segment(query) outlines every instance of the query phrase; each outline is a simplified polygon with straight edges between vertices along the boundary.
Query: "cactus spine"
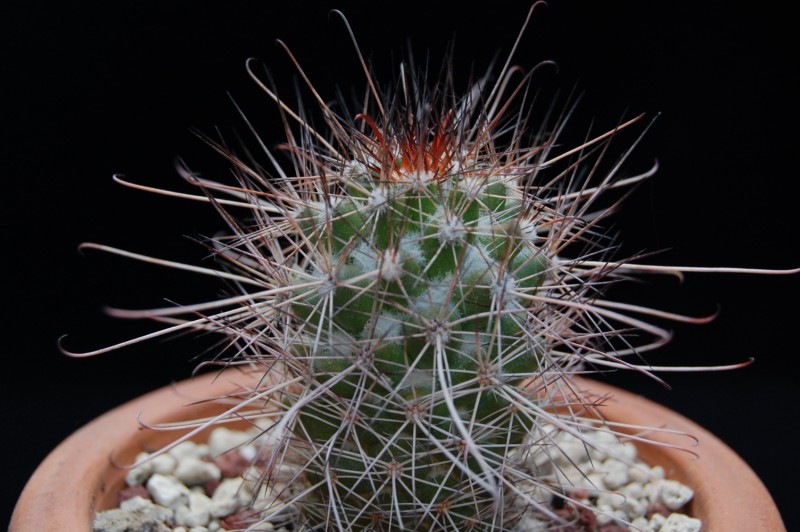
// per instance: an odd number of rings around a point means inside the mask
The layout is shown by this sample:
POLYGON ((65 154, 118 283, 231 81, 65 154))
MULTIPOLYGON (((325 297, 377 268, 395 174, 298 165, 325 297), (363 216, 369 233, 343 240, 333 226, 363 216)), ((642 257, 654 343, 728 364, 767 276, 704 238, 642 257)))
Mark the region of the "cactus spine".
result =
MULTIPOLYGON (((212 240, 210 248, 227 267, 221 270, 171 263, 167 265, 228 280, 236 286, 233 295, 197 305, 142 311, 115 311, 116 316, 157 318, 171 324, 157 333, 77 356, 91 356, 143 340, 184 330, 214 331, 227 335, 235 352, 225 363, 264 372, 257 386, 241 393, 225 419, 274 419, 274 404, 284 409, 279 421, 267 427, 275 444, 259 463, 267 467, 266 483, 279 482, 269 473, 282 464, 299 468, 285 498, 311 529, 370 530, 511 530, 522 513, 532 508, 538 517, 560 522, 547 503, 565 490, 532 470, 530 456, 550 456, 553 431, 565 431, 591 446, 578 419, 594 406, 572 386, 569 376, 588 361, 596 366, 631 367, 623 357, 665 342, 669 333, 614 309, 648 313, 645 309, 599 301, 602 289, 627 262, 607 262, 608 245, 600 225, 610 210, 595 206, 604 191, 646 179, 653 171, 619 180, 615 175, 627 151, 607 175, 599 170, 609 141, 638 118, 569 150, 553 152, 563 123, 537 125, 541 134, 533 134, 525 117, 511 113, 517 102, 524 107, 528 76, 508 95, 504 88, 512 75, 502 71, 495 90, 482 82, 458 100, 449 74, 435 88, 405 77, 392 97, 369 90, 375 112, 353 113, 343 120, 319 99, 328 135, 313 128, 251 72, 260 87, 286 112, 291 174, 266 150, 274 175, 211 139, 204 139, 232 163, 238 182, 232 185, 201 179, 184 166, 184 179, 201 189, 227 222, 233 234, 212 240), (245 209, 244 221, 230 210, 245 209), (578 176, 589 160, 591 171, 578 176)), ((165 262, 101 245, 85 246, 161 264, 165 262)), ((265 521, 283 513, 282 507, 266 510, 265 521)))
MULTIPOLYGON (((297 247, 287 278, 293 289, 287 309, 298 332, 287 349, 305 361, 317 392, 314 401, 303 408, 294 432, 314 448, 310 477, 331 486, 318 492, 337 502, 345 513, 343 523, 378 522, 409 525, 483 522, 491 512, 501 489, 501 476, 508 451, 521 444, 533 421, 532 413, 515 409, 517 386, 538 372, 546 345, 533 300, 554 273, 547 238, 537 236, 537 224, 546 224, 548 217, 526 191, 532 165, 502 163, 484 129, 470 138, 464 119, 450 112, 442 118, 428 115, 409 125, 394 119, 379 126, 369 119, 373 135, 359 135, 353 159, 342 164, 320 167, 320 178, 306 179, 299 207, 285 214, 297 247)), ((413 110, 398 108, 398 118, 413 110)))

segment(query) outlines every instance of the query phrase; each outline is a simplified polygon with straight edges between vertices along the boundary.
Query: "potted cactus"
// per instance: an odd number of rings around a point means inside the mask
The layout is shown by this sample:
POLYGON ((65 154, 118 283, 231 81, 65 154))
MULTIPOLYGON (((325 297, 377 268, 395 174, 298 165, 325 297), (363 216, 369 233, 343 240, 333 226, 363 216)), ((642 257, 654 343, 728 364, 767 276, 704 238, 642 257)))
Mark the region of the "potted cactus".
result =
MULTIPOLYGON (((405 64, 394 87, 382 90, 367 70, 366 106, 341 112, 317 97, 321 115, 314 124, 284 100, 248 65, 254 79, 284 112, 289 139, 282 149, 290 157, 287 165, 266 151, 265 163, 251 162, 221 143, 206 139, 232 166, 234 181, 223 183, 200 178, 186 166, 181 174, 222 216, 231 232, 208 243, 221 266, 214 269, 170 264, 226 280, 235 288, 227 297, 205 304, 139 312, 117 312, 124 317, 151 317, 170 324, 154 337, 182 331, 211 331, 225 334, 233 347, 227 364, 262 373, 249 389, 235 392, 238 402, 214 422, 258 416, 267 400, 283 414, 265 429, 277 442, 268 458, 274 466, 285 459, 299 465, 296 481, 304 486, 292 502, 300 508, 303 524, 332 529, 511 529, 520 515, 506 510, 523 506, 558 525, 564 519, 542 501, 569 495, 526 465, 525 456, 553 452, 553 431, 570 435, 591 448, 596 431, 629 433, 612 423, 580 422, 603 417, 604 398, 574 376, 601 368, 648 370, 638 355, 667 341, 668 331, 640 317, 704 322, 602 298, 606 286, 642 273, 676 274, 717 269, 663 267, 612 256, 604 228, 621 191, 652 176, 654 168, 632 176, 622 170, 629 148, 613 151, 620 139, 642 124, 637 116, 571 147, 559 145, 568 109, 558 119, 534 125, 528 119, 530 76, 517 76, 505 63, 490 82, 482 77, 464 91, 454 86, 446 72, 435 84, 405 64)), ((114 253, 126 253, 105 246, 86 245, 114 253)))

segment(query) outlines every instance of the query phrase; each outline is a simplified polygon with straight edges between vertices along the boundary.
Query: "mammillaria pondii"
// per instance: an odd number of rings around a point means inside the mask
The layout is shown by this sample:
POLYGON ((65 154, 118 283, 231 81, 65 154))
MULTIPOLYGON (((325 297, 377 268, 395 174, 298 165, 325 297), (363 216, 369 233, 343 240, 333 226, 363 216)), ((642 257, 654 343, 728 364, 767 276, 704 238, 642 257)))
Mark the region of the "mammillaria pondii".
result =
POLYGON ((218 271, 172 264, 219 277, 235 285, 233 296, 181 308, 117 314, 154 317, 171 323, 161 334, 191 329, 223 331, 231 340, 231 364, 261 365, 268 376, 258 388, 242 394, 230 417, 248 414, 265 399, 275 399, 285 413, 270 430, 279 438, 268 461, 300 460, 298 479, 310 484, 296 501, 313 527, 325 522, 334 528, 415 529, 511 528, 517 515, 504 511, 523 503, 558 521, 536 494, 565 491, 524 465, 526 453, 546 452, 558 443, 538 430, 545 423, 592 446, 578 417, 591 412, 596 400, 573 388, 569 375, 599 367, 648 369, 638 354, 664 343, 669 333, 636 316, 694 320, 602 298, 607 285, 642 272, 674 272, 724 269, 658 267, 614 257, 613 240, 604 229, 622 190, 652 175, 654 168, 632 177, 624 165, 631 148, 614 151, 638 117, 575 145, 561 141, 570 108, 557 118, 528 114, 534 88, 530 78, 504 66, 491 83, 481 78, 460 97, 446 68, 438 83, 402 65, 396 84, 379 92, 371 73, 362 107, 330 106, 314 93, 322 112, 315 125, 258 81, 286 114, 288 166, 265 148, 266 163, 238 155, 222 143, 209 142, 232 163, 235 184, 203 180, 184 167, 186 181, 201 188, 229 224, 232 236, 213 239, 210 247, 226 266, 218 271))

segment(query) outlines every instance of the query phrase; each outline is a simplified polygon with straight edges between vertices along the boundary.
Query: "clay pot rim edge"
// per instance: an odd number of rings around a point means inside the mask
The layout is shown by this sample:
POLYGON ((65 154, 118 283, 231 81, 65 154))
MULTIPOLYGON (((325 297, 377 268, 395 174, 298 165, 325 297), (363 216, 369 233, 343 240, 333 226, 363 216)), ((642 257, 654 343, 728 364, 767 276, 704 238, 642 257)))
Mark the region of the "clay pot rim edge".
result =
MULTIPOLYGON (((26 484, 12 515, 9 532, 24 532, 73 529, 64 520, 68 515, 79 523, 90 524, 96 511, 113 490, 112 484, 124 475, 124 471, 110 465, 109 458, 131 460, 145 442, 152 442, 152 432, 141 430, 136 418, 141 414, 149 424, 190 418, 204 411, 208 415, 208 403, 195 403, 200 400, 230 393, 255 377, 240 371, 230 370, 223 373, 206 374, 159 389, 132 400, 102 415, 76 431, 52 451, 39 466, 26 484), (94 485, 92 490, 59 490, 55 487, 88 484, 94 485), (120 448, 138 443, 136 448, 120 455, 120 448), (108 427, 115 427, 110 437, 102 435, 108 427), (148 417, 148 412, 160 412, 153 417, 148 417)), ((637 445, 643 459, 664 466, 668 477, 690 485, 696 492, 691 511, 703 519, 705 530, 756 530, 785 531, 779 512, 767 489, 746 463, 717 437, 685 417, 645 398, 609 385, 585 379, 576 379, 579 388, 589 390, 603 400, 598 409, 609 421, 622 421, 626 424, 651 427, 664 427, 683 434, 657 431, 646 434, 647 438, 675 448, 637 445), (698 443, 685 435, 690 434, 698 443)), ((160 446, 176 437, 171 433, 160 433, 160 446)), ((639 433, 636 429, 626 429, 631 434, 639 433)))

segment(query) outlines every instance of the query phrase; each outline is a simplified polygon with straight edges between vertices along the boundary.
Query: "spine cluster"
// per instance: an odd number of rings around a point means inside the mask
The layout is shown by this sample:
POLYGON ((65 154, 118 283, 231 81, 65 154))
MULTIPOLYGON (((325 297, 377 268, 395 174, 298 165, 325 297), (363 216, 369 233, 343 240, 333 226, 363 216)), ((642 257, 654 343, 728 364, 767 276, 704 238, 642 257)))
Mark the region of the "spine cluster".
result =
POLYGON ((321 492, 352 512, 351 521, 399 519, 407 523, 436 522, 445 509, 449 522, 480 521, 486 516, 478 501, 494 504, 508 452, 520 444, 533 423, 533 413, 515 408, 523 381, 536 375, 547 347, 547 333, 539 320, 537 296, 556 275, 547 237, 538 235, 539 225, 547 225, 549 218, 527 191, 524 167, 498 165, 487 159, 488 154, 471 146, 454 146, 454 131, 434 136, 423 130, 417 143, 409 143, 408 133, 384 131, 365 141, 359 156, 326 177, 335 184, 328 188, 314 187, 286 219, 297 232, 298 253, 287 278, 292 290, 287 307, 300 340, 287 348, 304 360, 318 390, 315 399, 303 408, 294 432, 313 448, 311 477, 332 487, 337 493, 321 492))

